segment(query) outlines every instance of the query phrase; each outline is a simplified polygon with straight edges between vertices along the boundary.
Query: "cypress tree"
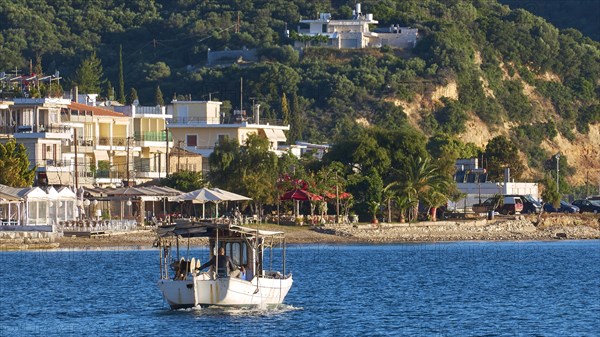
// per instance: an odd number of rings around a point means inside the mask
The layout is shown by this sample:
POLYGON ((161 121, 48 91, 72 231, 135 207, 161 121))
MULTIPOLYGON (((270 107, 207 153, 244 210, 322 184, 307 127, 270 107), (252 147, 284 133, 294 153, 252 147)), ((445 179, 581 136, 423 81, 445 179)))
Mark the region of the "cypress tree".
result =
POLYGON ((110 81, 107 81, 107 84, 105 97, 109 100, 114 100, 114 89, 110 81))
POLYGON ((138 100, 138 96, 137 91, 135 88, 131 88, 127 103, 129 106, 129 104, 133 104, 135 100, 138 100))
POLYGON ((125 104, 126 101, 125 94, 124 80, 123 73, 122 49, 122 44, 119 47, 119 97, 118 101, 122 104, 125 104))
POLYGON ((159 86, 157 84, 155 94, 155 104, 161 106, 165 106, 162 92, 159 86))
POLYGON ((289 124, 290 114, 289 107, 286 95, 287 94, 283 93, 281 101, 281 111, 283 123, 284 125, 288 125, 289 124))
POLYGON ((43 75, 42 62, 42 58, 40 53, 36 53, 36 64, 34 68, 34 73, 37 75, 43 75))
POLYGON ((304 128, 304 122, 300 108, 299 99, 297 94, 293 92, 292 97, 292 103, 290 111, 290 130, 288 139, 288 143, 292 144, 296 141, 302 139, 302 136, 304 128))

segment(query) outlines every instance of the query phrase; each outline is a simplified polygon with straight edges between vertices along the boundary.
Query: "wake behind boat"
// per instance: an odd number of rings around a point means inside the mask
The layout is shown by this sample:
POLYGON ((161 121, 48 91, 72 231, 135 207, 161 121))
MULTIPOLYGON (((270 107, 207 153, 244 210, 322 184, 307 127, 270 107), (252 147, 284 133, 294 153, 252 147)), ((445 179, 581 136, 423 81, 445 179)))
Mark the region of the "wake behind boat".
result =
POLYGON ((199 306, 270 306, 282 303, 291 287, 293 282, 291 273, 286 275, 285 266, 285 240, 283 232, 265 231, 235 225, 200 222, 174 225, 158 228, 158 244, 160 252, 160 262, 161 278, 158 282, 159 288, 172 309, 189 308, 199 306), (214 256, 215 263, 206 273, 200 270, 200 259, 192 258, 179 258, 180 238, 191 238, 193 237, 208 237, 211 262, 214 256), (242 278, 235 275, 239 273, 226 270, 225 266, 218 264, 223 260, 215 257, 222 247, 235 266, 243 266, 246 271, 242 278), (274 248, 278 244, 282 245, 281 272, 272 269, 274 248), (270 253, 270 258, 265 258, 265 249, 270 253), (172 246, 176 247, 176 255, 173 256, 172 246))

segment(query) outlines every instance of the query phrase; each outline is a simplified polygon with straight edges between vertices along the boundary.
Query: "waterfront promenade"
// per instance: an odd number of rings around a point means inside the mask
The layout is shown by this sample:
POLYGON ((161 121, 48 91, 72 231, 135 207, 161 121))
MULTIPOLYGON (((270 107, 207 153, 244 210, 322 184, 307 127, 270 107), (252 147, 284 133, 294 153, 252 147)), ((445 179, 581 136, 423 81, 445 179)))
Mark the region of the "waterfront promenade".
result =
MULTIPOLYGON (((388 223, 372 224, 362 223, 349 225, 299 226, 280 226, 272 224, 251 225, 260 229, 279 230, 286 232, 287 242, 293 244, 324 244, 369 243, 419 242, 474 241, 511 241, 600 239, 600 216, 590 214, 545 214, 539 218, 535 215, 499 217, 493 220, 479 219, 406 223, 388 223)), ((37 243, 35 240, 28 239, 26 243, 20 245, 13 241, 9 242, 0 239, 0 250, 44 249, 59 248, 68 249, 119 248, 150 248, 155 240, 153 229, 140 230, 87 237, 63 236, 37 243)), ((206 245, 204 239, 193 239, 191 245, 206 245)))

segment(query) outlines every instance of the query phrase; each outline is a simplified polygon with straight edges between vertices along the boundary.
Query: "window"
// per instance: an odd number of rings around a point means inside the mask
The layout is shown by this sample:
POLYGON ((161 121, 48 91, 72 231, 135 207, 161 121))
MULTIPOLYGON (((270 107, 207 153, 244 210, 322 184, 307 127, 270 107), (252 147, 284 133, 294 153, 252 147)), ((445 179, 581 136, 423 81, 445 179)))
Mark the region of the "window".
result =
POLYGON ((197 146, 197 135, 186 135, 186 145, 189 146, 197 146))
POLYGON ((248 261, 247 262, 246 248, 246 244, 242 242, 233 242, 229 243, 226 243, 225 247, 226 255, 228 255, 236 265, 246 265, 248 261))
POLYGON ((227 135, 218 135, 218 144, 222 144, 227 140, 229 139, 229 136, 227 135))

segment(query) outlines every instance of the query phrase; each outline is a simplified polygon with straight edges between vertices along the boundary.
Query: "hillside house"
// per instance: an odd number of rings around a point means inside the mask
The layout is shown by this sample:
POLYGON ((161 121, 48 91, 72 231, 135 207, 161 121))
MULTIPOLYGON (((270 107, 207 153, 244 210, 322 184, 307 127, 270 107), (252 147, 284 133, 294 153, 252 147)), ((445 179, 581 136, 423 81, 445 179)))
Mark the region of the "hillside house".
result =
POLYGON ((328 40, 320 45, 339 49, 348 48, 352 48, 359 49, 363 48, 389 46, 397 48, 412 48, 416 45, 418 34, 418 30, 393 24, 390 28, 382 28, 374 31, 370 31, 369 25, 373 25, 378 24, 378 21, 373 19, 373 14, 363 14, 361 10, 361 4, 357 3, 351 19, 341 20, 333 20, 330 13, 319 13, 319 18, 312 20, 301 20, 297 32, 300 38, 295 43, 295 47, 302 48, 311 38, 315 38, 321 36, 325 36, 328 40))
POLYGON ((175 146, 189 152, 202 155, 202 169, 205 173, 209 169, 208 158, 217 144, 225 139, 235 139, 240 145, 244 144, 250 134, 257 134, 270 140, 270 150, 280 156, 284 151, 279 146, 287 141, 284 131, 289 130, 289 126, 278 125, 273 121, 260 120, 258 108, 254 112, 253 120, 241 117, 230 123, 222 123, 222 115, 220 110, 221 102, 211 101, 174 101, 168 106, 169 112, 173 117, 168 124, 168 128, 172 135, 175 146))

